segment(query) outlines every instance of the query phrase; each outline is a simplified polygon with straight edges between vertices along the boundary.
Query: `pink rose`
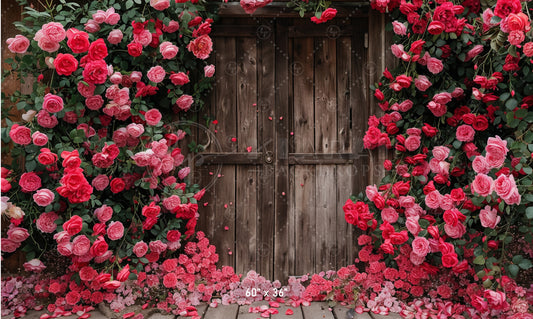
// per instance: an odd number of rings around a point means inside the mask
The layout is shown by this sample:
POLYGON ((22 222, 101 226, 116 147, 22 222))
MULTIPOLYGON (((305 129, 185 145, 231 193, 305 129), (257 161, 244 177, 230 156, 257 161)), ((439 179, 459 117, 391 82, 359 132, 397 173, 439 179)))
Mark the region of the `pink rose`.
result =
POLYGON ((467 53, 465 58, 465 62, 470 60, 480 54, 484 49, 483 45, 476 45, 468 52, 467 53))
POLYGON ((417 237, 413 240, 412 245, 411 244, 413 253, 420 256, 425 256, 429 253, 430 249, 429 241, 424 237, 417 237))
POLYGON ((474 193, 476 193, 482 196, 487 196, 491 194, 493 190, 493 180, 490 176, 483 174, 477 174, 474 180, 471 185, 473 194, 474 193))
POLYGON ((451 93, 445 92, 441 92, 439 93, 434 95, 432 100, 440 104, 446 104, 452 100, 452 96, 451 93))
POLYGON ((447 147, 443 146, 436 146, 435 148, 434 146, 432 153, 434 158, 438 160, 439 161, 443 161, 447 159, 449 155, 450 151, 451 150, 447 147))
POLYGON ((129 135, 126 128, 122 127, 113 132, 112 141, 119 147, 121 147, 125 146, 127 141, 129 137, 129 135))
POLYGON ((187 177, 190 172, 190 167, 184 167, 186 168, 182 168, 178 173, 178 177, 183 180, 184 179, 187 177))
POLYGON ((56 42, 60 42, 64 40, 66 37, 66 32, 62 24, 57 22, 50 22, 48 23, 43 25, 41 29, 43 33, 43 35, 47 37, 52 41, 56 42))
MULTIPOLYGON (((108 245, 103 236, 99 236, 94 242, 92 246, 90 248, 90 254, 95 257, 103 257, 99 259, 102 261, 102 262, 106 260, 110 257, 109 254, 108 245)), ((95 260, 96 262, 100 262, 96 259, 95 260)))
POLYGON ((484 296, 487 300, 489 305, 492 306, 489 308, 503 310, 509 306, 506 300, 506 294, 503 292, 488 289, 484 291, 484 296))
POLYGON ((139 82, 140 81, 142 77, 142 73, 138 71, 134 71, 130 74, 130 78, 133 83, 139 82))
POLYGON ((150 165, 151 159, 153 156, 154 155, 152 150, 146 150, 148 151, 139 152, 134 155, 133 158, 137 166, 141 167, 145 167, 150 165))
POLYGON ((0 250, 4 252, 11 253, 16 251, 21 245, 21 243, 12 241, 11 239, 6 238, 2 238, 1 241, 1 246, 0 250))
POLYGON ((133 248, 133 253, 139 258, 144 257, 148 250, 148 246, 144 241, 140 241, 135 244, 133 248))
POLYGON ((150 250, 155 253, 160 254, 164 252, 167 249, 167 245, 159 240, 155 240, 157 241, 151 241, 149 244, 150 250))
POLYGON ((178 280, 177 276, 176 274, 171 272, 164 275, 163 280, 163 285, 167 288, 174 288, 177 286, 178 280))
POLYGON ((41 188, 41 179, 36 173, 32 172, 28 172, 21 175, 19 182, 20 187, 23 192, 31 192, 35 191, 40 188, 41 188))
POLYGON ((70 219, 63 224, 63 229, 71 236, 72 236, 78 233, 82 230, 83 225, 83 221, 81 217, 77 215, 73 215, 70 219))
POLYGON ((107 229, 107 234, 109 239, 113 240, 117 240, 122 238, 124 234, 124 228, 123 224, 119 221, 115 221, 110 223, 107 229))
POLYGON ((33 199, 37 205, 44 207, 50 205, 53 201, 55 197, 54 193, 48 189, 44 188, 39 190, 34 194, 33 195, 33 199))
POLYGON ((182 72, 178 72, 180 73, 172 73, 170 76, 170 78, 171 82, 175 85, 183 85, 187 83, 189 83, 189 79, 188 75, 182 72))
POLYGON ((399 216, 399 215, 395 209, 391 207, 385 207, 381 212, 381 214, 382 220, 387 222, 391 224, 395 223, 398 220, 399 216))
POLYGON ((13 242, 20 243, 24 241, 29 237, 29 233, 27 229, 20 227, 11 227, 7 232, 7 238, 13 241, 13 242))
POLYGON ((166 73, 163 67, 159 66, 155 66, 155 67, 150 68, 147 73, 147 76, 149 80, 155 83, 159 83, 163 81, 165 77, 166 73))
POLYGON ((472 163, 472 167, 476 173, 481 174, 487 174, 490 170, 490 168, 484 156, 478 155, 480 156, 476 156, 472 163))
POLYGON ((194 101, 193 97, 189 95, 185 94, 184 95, 177 99, 176 104, 178 107, 180 109, 184 111, 188 111, 193 103, 194 101))
POLYGON ((159 11, 165 10, 165 9, 169 8, 170 4, 169 0, 150 0, 150 6, 159 11))
POLYGON ((486 152, 486 158, 487 162, 491 168, 498 168, 502 166, 505 160, 508 150, 507 145, 507 141, 503 140, 498 136, 494 137, 489 137, 485 148, 486 152))
POLYGON ((16 35, 15 38, 8 38, 6 41, 9 50, 14 53, 18 53, 22 54, 26 52, 30 44, 29 39, 24 36, 20 35, 16 35))
POLYGON ((456 139, 462 142, 470 142, 474 140, 475 130, 469 125, 464 124, 458 127, 457 126, 456 135, 456 139))
POLYGON ((137 43, 145 47, 151 43, 153 39, 152 33, 149 30, 145 29, 138 33, 134 33, 133 42, 137 43))
POLYGON ((523 53, 528 57, 532 57, 533 55, 533 42, 528 42, 523 45, 523 53))
POLYGON ((408 216, 405 224, 409 232, 414 235, 417 236, 418 234, 421 230, 421 228, 418 221, 419 220, 419 216, 417 215, 413 215, 415 216, 408 216))
POLYGON ((166 41, 166 42, 161 43, 159 48, 160 52, 164 59, 170 59, 174 58, 177 54, 179 50, 179 48, 171 43, 171 42, 166 41))
POLYGON ((84 28, 87 32, 92 33, 98 32, 100 30, 100 26, 95 20, 91 19, 90 19, 84 24, 84 28))
POLYGON ((28 272, 40 272, 46 268, 46 266, 38 259, 33 259, 23 264, 24 269, 28 272))
POLYGON ((76 255, 77 256, 82 256, 86 255, 89 251, 91 247, 91 243, 89 239, 84 235, 80 235, 75 238, 74 239, 72 243, 72 254, 76 255))
POLYGON ((399 104, 398 107, 399 111, 403 112, 407 112, 408 111, 412 108, 413 104, 414 103, 410 100, 405 100, 399 104))
POLYGON ((212 64, 211 64, 204 67, 204 73, 205 77, 213 77, 213 76, 215 72, 215 66, 212 64))
POLYGON ((63 256, 71 256, 72 254, 72 243, 68 242, 62 242, 57 245, 57 249, 59 253, 63 256))
POLYGON ((481 223, 483 227, 490 228, 494 229, 500 221, 501 219, 496 210, 491 207, 487 205, 485 208, 480 210, 480 215, 479 215, 481 223))
POLYGON ((43 109, 51 113, 55 113, 59 112, 64 109, 63 108, 64 103, 62 98, 56 95, 54 95, 50 93, 49 93, 45 95, 43 103, 43 109))
POLYGON ((366 188, 365 192, 367 197, 370 201, 373 201, 376 196, 380 194, 379 193, 377 187, 374 185, 368 185, 366 188))
POLYGON ((41 30, 39 30, 34 37, 34 40, 38 42, 38 45, 41 50, 51 53, 57 51, 60 47, 60 46, 59 42, 54 41, 49 38, 49 37, 45 36, 41 30))
POLYGON ((96 209, 95 209, 94 213, 97 218, 101 223, 105 223, 111 219, 113 214, 113 210, 110 206, 104 205, 100 207, 96 209))
POLYGON ((466 232, 466 228, 465 225, 459 222, 455 226, 447 224, 444 225, 444 229, 447 235, 451 237, 451 238, 458 239, 462 237, 466 232))
POLYGON ((52 233, 56 230, 57 226, 57 224, 55 224, 55 220, 60 217, 54 212, 49 212, 47 213, 42 213, 37 220, 36 223, 37 228, 42 232, 47 233, 52 233))
POLYGON ((105 23, 111 25, 116 25, 120 20, 120 15, 117 13, 116 13, 114 8, 112 7, 111 7, 106 10, 106 16, 105 23))
POLYGON ((161 120, 162 116, 160 112, 156 109, 151 109, 145 113, 145 119, 147 124, 150 125, 154 126, 158 124, 161 120))
POLYGON ((13 142, 17 144, 24 145, 28 145, 32 142, 31 131, 28 127, 24 126, 20 126, 17 124, 13 124, 13 125, 10 130, 9 135, 13 142))
POLYGON ((136 138, 143 134, 144 132, 144 127, 142 124, 130 123, 126 128, 127 131, 130 136, 136 138))
POLYGON ((432 84, 427 77, 423 75, 419 75, 415 80, 414 83, 416 87, 418 90, 423 92, 427 90, 432 84))
POLYGON ((179 24, 177 21, 171 20, 168 25, 163 25, 162 30, 167 33, 173 33, 179 30, 179 24))
POLYGON ((91 61, 86 64, 82 74, 85 82, 90 83, 97 84, 101 84, 106 82, 108 75, 108 70, 106 62, 103 60, 94 60, 96 61, 91 61))
POLYGON ((104 23, 106 18, 106 14, 105 12, 101 10, 97 10, 97 12, 93 14, 92 13, 92 18, 96 23, 100 24, 104 23))
POLYGON ((111 44, 115 45, 119 44, 122 40, 123 38, 123 34, 121 30, 119 29, 115 29, 110 32, 107 38, 108 42, 111 44))
POLYGON ((444 104, 440 104, 433 101, 430 101, 427 106, 434 116, 439 117, 440 117, 446 114, 447 110, 447 106, 444 104))
POLYGON ((436 190, 433 191, 428 193, 425 198, 425 203, 427 207, 434 209, 436 209, 440 207, 440 204, 442 195, 436 190))
POLYGON ((253 14, 257 9, 265 6, 271 2, 273 1, 271 0, 240 0, 240 4, 241 6, 247 14, 253 14))
POLYGON ((117 85, 122 83, 123 77, 121 73, 119 72, 114 72, 109 78, 110 82, 117 85))
POLYGON ((102 174, 100 174, 93 179, 91 184, 95 189, 99 191, 103 191, 109 184, 109 179, 106 175, 102 174))
POLYGON ((34 144, 38 146, 43 146, 48 143, 48 136, 45 134, 38 131, 37 131, 32 134, 33 145, 34 144))
POLYGON ((393 27, 393 30, 395 34, 400 35, 406 35, 407 33, 407 27, 402 23, 397 21, 393 21, 392 23, 393 27))
POLYGON ((175 212, 175 211, 179 206, 181 203, 180 197, 176 195, 171 195, 171 196, 164 199, 163 202, 162 201, 164 207, 171 212, 175 212))
POLYGON ((410 135, 405 141, 405 146, 408 151, 413 151, 417 150, 420 146, 421 140, 420 136, 410 135))
POLYGON ((79 82, 77 86, 78 91, 83 97, 88 98, 94 95, 94 90, 95 92, 96 87, 94 84, 90 83, 84 84, 83 82, 79 82))
POLYGON ((208 58, 212 50, 212 42, 211 38, 207 35, 203 35, 193 40, 188 44, 187 49, 194 54, 197 58, 202 59, 204 60, 208 58))
POLYGON ((430 57, 427 61, 427 67, 429 71, 433 74, 437 74, 441 72, 443 69, 443 65, 442 61, 436 58, 430 57))
POLYGON ((104 102, 103 98, 99 95, 95 95, 95 96, 88 97, 85 101, 85 105, 86 105, 88 109, 97 111, 98 110, 103 106, 104 102))

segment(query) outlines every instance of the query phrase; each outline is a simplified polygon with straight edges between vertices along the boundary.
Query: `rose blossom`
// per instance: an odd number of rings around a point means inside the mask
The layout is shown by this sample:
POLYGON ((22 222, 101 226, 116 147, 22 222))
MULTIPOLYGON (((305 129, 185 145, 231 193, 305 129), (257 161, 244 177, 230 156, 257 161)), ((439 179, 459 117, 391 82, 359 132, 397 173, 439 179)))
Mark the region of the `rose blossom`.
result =
POLYGON ((480 210, 480 215, 479 215, 481 223, 483 227, 490 228, 494 229, 500 221, 501 219, 496 210, 491 207, 487 205, 485 208, 480 210))
POLYGON ((167 245, 161 241, 159 240, 155 240, 157 241, 151 241, 149 244, 150 249, 151 251, 156 253, 159 254, 163 253, 167 248, 167 245))
POLYGON ((208 58, 212 50, 212 42, 211 38, 207 35, 203 35, 189 42, 187 49, 194 54, 197 58, 202 59, 204 60, 208 58))
POLYGON ((86 98, 85 103, 88 109, 97 111, 98 110, 103 106, 104 102, 103 98, 99 95, 94 95, 96 96, 93 96, 86 98))
POLYGON ((170 42, 166 41, 162 43, 161 43, 159 47, 160 52, 164 59, 170 59, 174 58, 177 54, 179 50, 179 48, 175 45, 174 45, 170 42))
POLYGON ((436 209, 440 207, 440 204, 442 195, 436 190, 434 190, 426 195, 425 199, 425 203, 429 208, 436 209))
POLYGON ((16 35, 15 38, 8 38, 6 41, 7 45, 8 43, 8 48, 11 52, 16 53, 22 54, 26 52, 30 44, 30 43, 29 39, 22 35, 16 35))
POLYGON ((87 32, 92 33, 98 32, 100 30, 100 26, 94 19, 90 19, 84 24, 84 28, 87 32))
POLYGON ((170 4, 169 0, 150 0, 150 6, 159 11, 165 10, 165 9, 169 8, 170 4))
POLYGON ((474 140, 475 130, 469 125, 464 124, 458 127, 457 126, 456 135, 457 140, 461 141, 462 142, 470 142, 474 140))
POLYGON ((74 239, 72 243, 72 253, 77 256, 82 256, 86 255, 89 251, 91 247, 91 243, 89 239, 84 235, 80 235, 75 238, 74 239))
POLYGON ((437 74, 441 72, 443 69, 443 65, 442 61, 436 58, 430 57, 427 61, 427 67, 429 71, 433 74, 437 74))
POLYGON ((488 165, 492 168, 498 168, 502 166, 505 160, 508 150, 507 145, 507 141, 503 140, 498 136, 494 137, 489 137, 485 148, 486 152, 486 158, 488 165))
POLYGON ((410 135, 405 141, 405 145, 406 149, 410 151, 414 151, 418 149, 420 146, 421 139, 420 136, 410 135))
POLYGON ((142 44, 136 42, 132 42, 127 45, 128 53, 129 54, 133 57, 138 57, 142 54, 142 50, 143 48, 142 44))
MULTIPOLYGON (((95 257, 102 257, 102 262, 108 259, 106 257, 105 255, 108 254, 108 245, 103 236, 99 236, 94 242, 90 248, 90 254, 95 257)), ((96 259, 95 260, 96 262, 100 262, 96 259)))
POLYGON ((63 54, 59 53, 53 61, 53 64, 58 74, 68 76, 72 74, 73 72, 77 70, 78 66, 78 61, 75 57, 70 54, 63 54))
POLYGON ((490 170, 490 168, 484 156, 478 155, 480 156, 476 156, 472 163, 472 167, 476 173, 481 174, 487 174, 490 170))
POLYGON ((145 119, 147 124, 150 125, 154 126, 158 124, 161 120, 162 116, 158 109, 151 109, 145 113, 145 119))
POLYGON ((1 246, 0 250, 4 252, 11 253, 16 251, 21 245, 21 243, 15 242, 10 239, 6 238, 2 238, 1 242, 1 246))
POLYGON ((64 109, 63 108, 64 103, 62 98, 59 96, 49 93, 45 95, 43 103, 43 109, 51 113, 55 113, 59 112, 64 109))
POLYGON ((493 190, 493 180, 490 176, 483 174, 477 174, 474 180, 471 185, 472 191, 473 193, 477 193, 482 196, 487 196, 491 194, 493 190))
POLYGON ((126 128, 127 131, 130 136, 136 138, 143 134, 144 132, 144 127, 142 124, 130 123, 126 128))
POLYGON ((82 230, 83 225, 83 221, 81 217, 77 215, 73 215, 70 219, 63 224, 63 229, 71 236, 72 236, 78 233, 82 230))
POLYGON ((55 197, 54 193, 48 189, 44 188, 39 190, 34 194, 33 195, 33 199, 37 205, 44 207, 45 207, 51 204, 55 197))
POLYGON ((176 104, 178 107, 180 109, 184 111, 188 111, 193 103, 194 103, 194 100, 192 96, 185 94, 184 95, 177 99, 176 104))
POLYGON ((104 205, 100 207, 96 209, 95 209, 94 213, 97 218, 101 223, 105 223, 111 219, 113 214, 113 210, 112 207, 105 205, 104 205))
POLYGON ((170 76, 170 78, 171 82, 175 85, 183 85, 187 83, 189 83, 189 79, 188 75, 182 72, 178 72, 180 73, 172 73, 170 76))
POLYGON ((107 9, 105 13, 106 15, 105 23, 111 25, 116 25, 120 20, 120 16, 117 12, 116 14, 114 7, 111 7, 107 9))
POLYGON ((70 28, 67 32, 67 39, 68 37, 67 45, 72 51, 74 53, 82 53, 86 52, 89 48, 90 44, 89 37, 88 33, 78 30, 74 28, 70 28))
POLYGON ((124 233, 124 228, 123 224, 119 221, 115 221, 110 223, 107 229, 107 234, 109 239, 113 240, 117 240, 123 237, 124 233))
POLYGON ((38 131, 37 131, 32 134, 33 145, 34 144, 38 146, 43 146, 48 143, 48 136, 45 134, 38 131))
POLYGON ((136 243, 133 248, 133 253, 139 258, 144 257, 148 250, 148 246, 144 241, 140 241, 136 243))
POLYGON ((397 21, 393 21, 392 23, 393 27, 393 30, 395 34, 400 35, 406 35, 407 33, 407 27, 402 23, 397 21))
POLYGON ((60 217, 54 212, 49 212, 47 213, 42 213, 37 220, 36 223, 37 228, 42 232, 47 233, 52 233, 56 230, 57 226, 57 224, 55 224, 55 220, 60 217))
POLYGON ((41 179, 36 173, 32 172, 28 172, 21 175, 19 182, 20 187, 23 192, 31 192, 35 191, 40 188, 41 188, 41 179))
POLYGON ((383 220, 391 224, 395 223, 398 219, 399 216, 397 212, 394 208, 390 207, 385 207, 381 212, 381 216, 383 220))
POLYGON ((23 265, 24 269, 28 272, 40 272, 46 268, 46 266, 38 259, 33 259, 29 261, 24 263, 23 265))
POLYGON ((528 57, 532 57, 533 55, 533 42, 528 42, 523 45, 523 53, 528 57))
POLYGON ((39 48, 44 51, 51 53, 57 51, 60 47, 60 46, 59 42, 54 41, 49 38, 49 37, 45 36, 41 29, 35 35, 33 40, 38 42, 38 44, 39 48))
POLYGON ((170 21, 169 21, 168 25, 163 24, 162 30, 167 33, 173 33, 179 30, 180 26, 179 27, 179 22, 172 20, 170 21))
POLYGON ((29 237, 29 233, 27 229, 20 227, 11 227, 7 232, 8 239, 14 242, 19 243, 23 242, 24 241, 29 237))
POLYGON ((152 42, 153 38, 153 36, 151 32, 149 30, 145 29, 138 33, 134 33, 133 40, 135 42, 140 44, 144 47, 148 45, 152 42))
POLYGON ((32 141, 31 135, 31 131, 28 127, 24 126, 20 126, 17 124, 13 124, 13 125, 10 130, 9 135, 11 139, 12 139, 14 143, 22 145, 29 145, 32 141))
POLYGON ((106 14, 105 12, 101 10, 97 10, 97 12, 93 14, 92 13, 92 18, 96 23, 100 24, 104 23, 106 18, 106 14))
POLYGON ((51 22, 44 24, 41 29, 43 36, 44 36, 48 37, 51 41, 58 42, 59 42, 63 41, 66 37, 66 32, 62 24, 57 22, 51 22))
POLYGON ((204 73, 205 77, 213 77, 213 76, 215 72, 215 66, 212 64, 211 64, 204 67, 204 73))
POLYGON ((155 66, 151 68, 150 68, 147 73, 147 76, 149 80, 155 83, 159 83, 163 81, 165 77, 166 73, 162 66, 155 66))
POLYGON ((123 38, 123 34, 121 30, 119 29, 115 29, 110 32, 107 38, 108 42, 111 44, 115 45, 119 44, 122 40, 123 38))

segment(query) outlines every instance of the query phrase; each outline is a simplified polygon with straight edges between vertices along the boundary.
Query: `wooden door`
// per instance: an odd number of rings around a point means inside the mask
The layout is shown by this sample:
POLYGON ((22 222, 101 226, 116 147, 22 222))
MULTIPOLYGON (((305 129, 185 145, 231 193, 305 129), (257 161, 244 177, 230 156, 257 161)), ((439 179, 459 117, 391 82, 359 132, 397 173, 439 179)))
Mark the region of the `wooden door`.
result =
POLYGON ((214 47, 213 62, 216 67, 216 83, 206 113, 219 122, 209 128, 216 131, 215 140, 201 156, 195 167, 206 184, 212 184, 205 197, 209 205, 201 208, 199 226, 217 246, 221 264, 235 266, 237 272, 257 271, 266 278, 285 280, 287 276, 338 268, 353 262, 356 250, 353 228, 345 222, 342 206, 350 194, 363 191, 368 179, 368 161, 362 145, 369 104, 368 95, 367 52, 365 46, 367 18, 347 18, 324 25, 315 25, 303 19, 231 19, 225 18, 214 27, 214 47))

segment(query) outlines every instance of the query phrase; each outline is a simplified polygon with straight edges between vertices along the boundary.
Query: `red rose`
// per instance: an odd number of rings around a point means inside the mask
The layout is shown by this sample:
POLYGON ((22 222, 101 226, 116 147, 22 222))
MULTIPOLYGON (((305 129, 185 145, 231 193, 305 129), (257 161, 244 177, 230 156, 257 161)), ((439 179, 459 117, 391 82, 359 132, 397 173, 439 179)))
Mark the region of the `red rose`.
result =
POLYGON ((125 183, 123 179, 121 178, 114 178, 110 183, 110 188, 113 193, 118 193, 124 190, 125 186, 125 183))
POLYGON ((167 273, 163 278, 163 285, 167 288, 175 288, 177 285, 177 277, 175 273, 167 273))
POLYGON ((133 57, 137 57, 141 55, 143 47, 142 44, 136 42, 132 42, 127 45, 128 51, 129 54, 133 57))
POLYGON ((55 68, 58 74, 68 76, 72 74, 73 72, 77 70, 78 66, 78 61, 75 57, 70 54, 65 54, 59 53, 53 62, 55 68))
POLYGON ((90 45, 89 49, 88 56, 90 60, 100 60, 105 58, 108 54, 107 48, 105 43, 103 39, 99 38, 90 45))
POLYGON ((23 192, 31 192, 35 191, 40 188, 41 188, 41 179, 36 173, 32 172, 28 172, 21 175, 19 182, 19 184, 23 192))
POLYGON ((452 253, 444 254, 442 257, 442 262, 443 266, 447 268, 451 268, 457 265, 458 263, 457 254, 453 252, 452 253))
POLYGON ((74 215, 67 221, 63 224, 63 229, 71 236, 72 236, 78 233, 82 230, 83 225, 83 221, 81 217, 77 215, 74 215))
POLYGON ((93 268, 89 266, 85 266, 79 270, 79 275, 81 280, 86 281, 90 281, 94 280, 97 274, 97 271, 93 269, 93 268))
POLYGON ((81 297, 79 293, 75 291, 70 291, 66 294, 65 299, 66 303, 70 305, 74 305, 79 302, 81 297))
POLYGON ((95 257, 104 255, 107 252, 108 248, 108 244, 107 244, 102 236, 100 236, 93 244, 90 249, 90 254, 95 257))
POLYGON ((502 19, 507 17, 509 14, 514 13, 518 13, 522 11, 522 6, 520 0, 498 0, 494 9, 494 14, 502 19))
POLYGON ((393 186, 393 192, 396 197, 398 197, 401 195, 405 195, 409 192, 410 188, 410 181, 405 182, 399 181, 400 182, 396 182, 393 186))
POLYGON ((181 237, 181 233, 177 230, 171 230, 167 232, 167 237, 166 237, 169 242, 175 242, 179 241, 181 237))
POLYGON ((126 265, 123 269, 118 272, 117 276, 117 280, 121 282, 123 282, 127 280, 130 274, 130 270, 129 265, 126 265))
POLYGON ((332 19, 336 16, 337 12, 337 10, 332 8, 328 8, 321 14, 320 18, 316 18, 316 16, 311 17, 311 21, 318 24, 326 22, 332 19))
POLYGON ((89 40, 89 36, 87 32, 77 30, 77 29, 72 28, 67 31, 67 39, 68 37, 67 43, 68 47, 72 50, 73 53, 81 53, 86 52, 89 48, 90 44, 89 40))
POLYGON ((211 38, 207 35, 202 35, 189 43, 187 47, 188 50, 194 54, 197 58, 202 59, 204 60, 208 58, 212 50, 212 42, 211 38))
POLYGON ((104 83, 107 79, 108 74, 107 63, 103 60, 94 60, 96 61, 91 61, 86 64, 83 73, 83 77, 85 82, 95 84, 100 84, 104 83))

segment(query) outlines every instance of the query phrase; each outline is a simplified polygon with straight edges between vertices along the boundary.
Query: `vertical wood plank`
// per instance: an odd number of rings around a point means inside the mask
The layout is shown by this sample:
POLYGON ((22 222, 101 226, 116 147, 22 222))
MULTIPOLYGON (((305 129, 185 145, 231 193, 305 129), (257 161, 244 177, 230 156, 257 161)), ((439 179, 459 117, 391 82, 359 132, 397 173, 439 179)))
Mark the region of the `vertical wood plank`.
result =
POLYGON ((274 278, 285 281, 288 276, 290 267, 289 244, 289 234, 287 226, 289 220, 288 211, 288 203, 286 194, 289 190, 288 149, 288 138, 289 134, 287 124, 287 120, 283 121, 278 118, 288 119, 288 107, 289 97, 288 86, 289 76, 288 72, 289 64, 289 42, 286 36, 287 30, 287 21, 279 20, 276 27, 276 41, 275 78, 276 88, 275 111, 276 126, 275 139, 275 150, 276 154, 275 167, 275 178, 276 182, 275 195, 275 223, 274 246, 275 250, 274 257, 274 278))
POLYGON ((295 266, 294 275, 303 275, 309 273, 313 273, 317 270, 315 267, 317 260, 315 247, 316 237, 316 198, 315 194, 316 176, 316 170, 314 165, 296 165, 294 168, 294 200, 293 205, 294 209, 296 226, 295 235, 296 252, 295 257, 295 266))
MULTIPOLYGON (((269 117, 274 118, 275 90, 276 86, 275 77, 275 26, 271 20, 262 20, 259 28, 263 30, 257 40, 260 48, 258 64, 258 92, 259 96, 257 105, 259 113, 259 137, 261 142, 258 145, 258 151, 264 154, 269 152, 273 155, 275 150, 274 139, 274 121, 269 120, 269 117)), ((257 271, 266 278, 273 280, 274 272, 274 254, 275 204, 275 180, 274 165, 266 162, 262 166, 259 175, 259 199, 260 205, 258 215, 257 271)))
POLYGON ((230 305, 221 305, 216 308, 208 308, 206 313, 205 314, 204 319, 236 319, 238 314, 239 306, 236 304, 232 304, 230 305))
POLYGON ((334 319, 333 313, 332 311, 326 302, 315 302, 311 303, 308 307, 302 307, 302 311, 304 316, 304 318, 317 318, 330 319, 334 319))
MULTIPOLYGON (((315 103, 315 145, 316 153, 332 154, 337 152, 337 88, 336 65, 336 39, 320 38, 315 41, 316 48, 315 61, 315 103)), ((316 171, 315 192, 316 200, 315 265, 315 272, 335 268, 336 264, 336 238, 337 234, 336 209, 336 176, 335 165, 316 165, 316 171)))
MULTIPOLYGON (((254 105, 257 100, 257 51, 255 38, 236 38, 237 65, 237 108, 238 138, 237 143, 239 153, 247 152, 247 147, 252 147, 252 151, 257 151, 257 122, 258 114, 254 105)), ((256 261, 257 221, 257 193, 257 170, 256 166, 237 165, 236 170, 236 226, 235 231, 236 249, 235 253, 236 263, 236 272, 245 273, 252 269, 257 269, 256 261)))

